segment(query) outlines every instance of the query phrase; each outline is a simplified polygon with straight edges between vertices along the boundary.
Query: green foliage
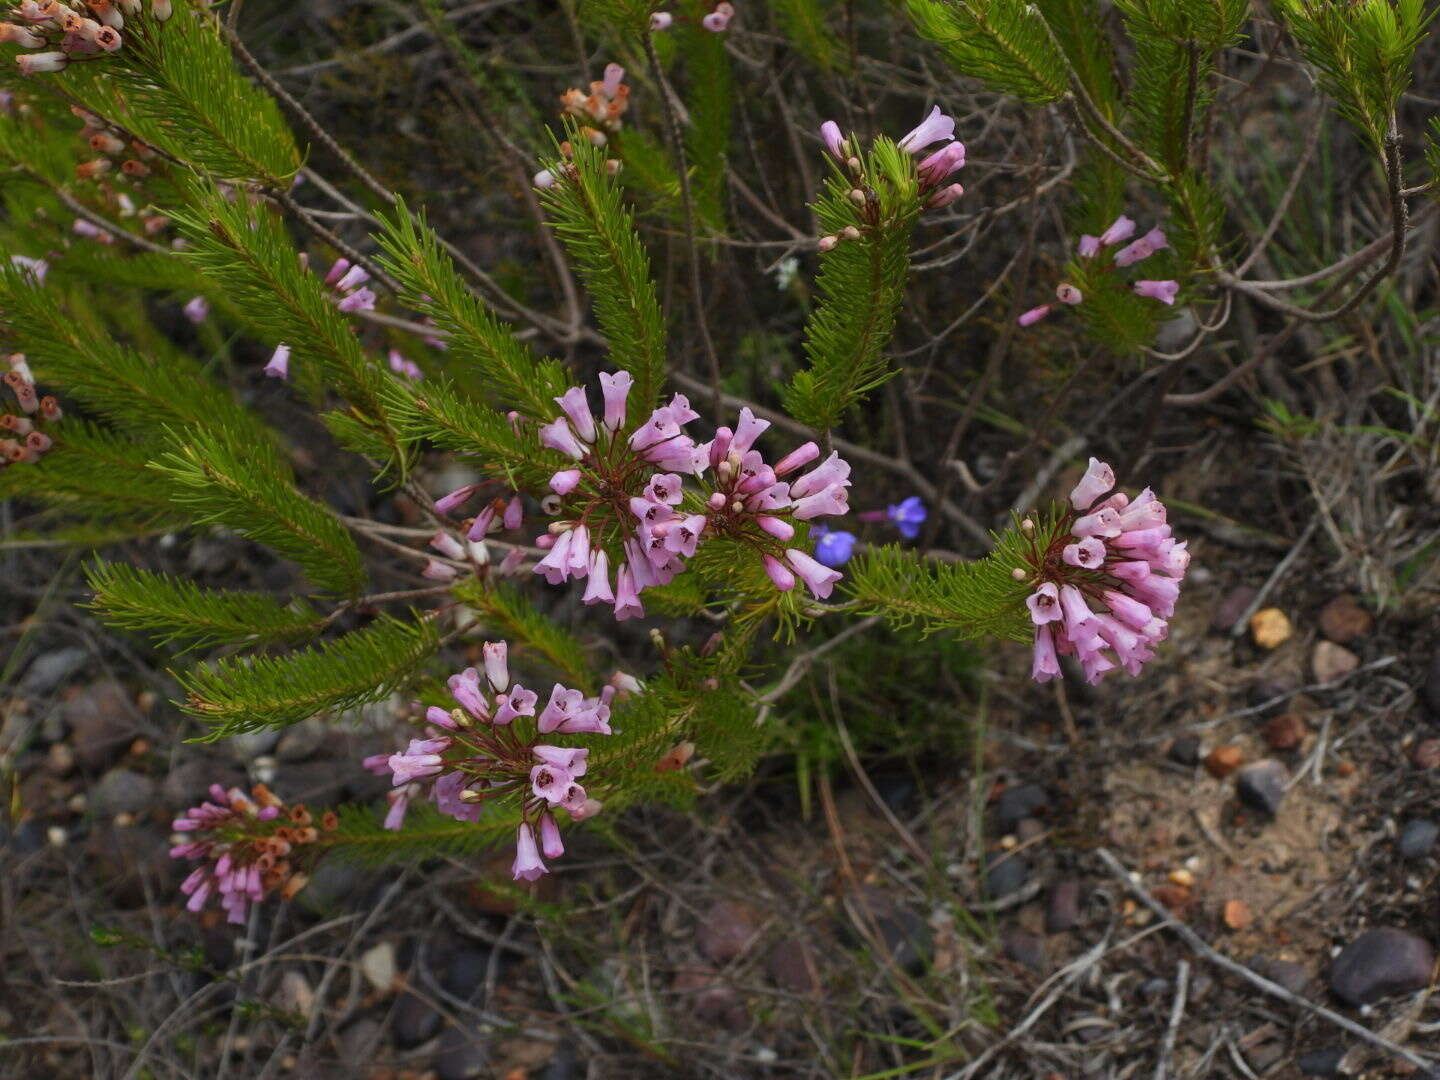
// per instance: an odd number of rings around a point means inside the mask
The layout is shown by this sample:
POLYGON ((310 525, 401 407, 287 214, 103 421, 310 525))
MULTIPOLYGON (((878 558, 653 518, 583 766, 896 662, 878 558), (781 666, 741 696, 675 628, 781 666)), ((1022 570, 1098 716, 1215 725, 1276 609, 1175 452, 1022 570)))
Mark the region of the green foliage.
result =
POLYGON ((635 380, 629 399, 631 416, 643 414, 656 404, 665 375, 665 325, 651 273, 649 256, 639 239, 633 216, 622 200, 619 182, 607 172, 605 149, 594 147, 570 125, 568 130, 574 160, 555 164, 550 169, 559 180, 540 193, 550 215, 550 224, 576 263, 581 277, 593 298, 597 320, 610 348, 609 361, 628 371, 635 380))
POLYGON ((959 73, 982 80, 994 90, 1012 94, 1035 105, 1058 101, 1069 87, 1066 60, 1047 27, 1040 7, 1025 0, 906 0, 905 6, 920 35, 938 46, 959 73))
POLYGON ((689 123, 684 132, 686 156, 690 165, 691 189, 696 216, 704 227, 716 232, 724 231, 725 224, 724 203, 727 153, 731 139, 731 114, 734 102, 733 83, 730 62, 726 49, 726 35, 711 33, 699 27, 699 21, 713 5, 695 3, 691 5, 694 22, 675 31, 679 52, 685 63, 688 77, 686 101, 689 123))
POLYGON ((188 255, 219 292, 274 342, 292 346, 295 376, 317 391, 324 385, 341 393, 351 405, 354 420, 373 431, 389 450, 391 463, 403 467, 404 456, 399 437, 385 411, 386 389, 395 379, 373 358, 364 354, 345 315, 337 309, 321 278, 302 267, 297 249, 277 216, 241 197, 230 202, 217 188, 197 181, 187 191, 187 207, 173 215, 193 246, 188 255))
MULTIPOLYGON (((992 554, 976 562, 951 564, 925 561, 918 553, 894 545, 872 548, 848 563, 849 579, 841 586, 858 603, 861 610, 884 617, 894 628, 918 625, 926 635, 944 629, 967 641, 985 637, 1026 642, 1034 635, 1024 602, 1029 586, 1012 578, 1011 570, 1027 564, 1022 555, 1027 543, 1015 527, 996 537, 992 554)), ((1045 536, 1046 523, 1036 520, 1040 533, 1045 536)))
POLYGON ((453 369, 476 372, 480 385, 494 395, 502 407, 515 409, 532 418, 547 420, 558 413, 554 398, 563 393, 571 381, 557 360, 537 357, 530 348, 517 340, 512 329, 489 311, 461 277, 433 231, 422 221, 417 223, 402 199, 397 201, 392 215, 381 217, 383 230, 376 238, 384 250, 383 266, 405 287, 401 298, 407 305, 433 318, 438 326, 449 334, 447 359, 453 369))
POLYGON ((1325 0, 1277 0, 1275 5, 1307 60, 1317 69, 1320 86, 1336 103, 1343 116, 1364 134, 1376 152, 1383 154, 1393 115, 1401 95, 1409 85, 1415 52, 1434 13, 1426 10, 1424 0, 1357 0, 1351 3, 1332 3, 1325 0))
MULTIPOLYGON (((1065 280, 1078 287, 1086 300, 1073 309, 1094 337, 1120 355, 1137 352, 1152 342, 1159 322, 1171 310, 1155 300, 1137 296, 1126 282, 1118 280, 1116 274, 1094 259, 1074 259, 1066 267, 1065 280)), ((1154 280, 1164 279, 1162 256, 1154 255, 1143 264, 1144 277, 1154 280)))
POLYGON ((121 428, 148 437, 165 425, 180 429, 226 426, 247 442, 256 456, 277 457, 273 437, 250 410, 245 409, 225 390, 215 384, 194 360, 170 348, 161 357, 147 356, 115 339, 101 320, 103 308, 89 292, 78 291, 69 296, 58 295, 54 284, 37 290, 6 262, 0 262, 0 326, 6 326, 15 348, 26 353, 39 380, 61 384, 65 392, 121 428))
POLYGON ((284 604, 265 594, 232 590, 207 590, 185 580, 121 564, 96 561, 86 569, 88 583, 95 595, 90 603, 110 624, 149 632, 166 643, 179 643, 191 648, 221 645, 249 645, 292 642, 316 635, 324 627, 324 620, 302 599, 284 604))
POLYGON ((502 414, 459 393, 454 385, 439 379, 428 379, 415 389, 393 380, 389 390, 389 412, 401 436, 407 442, 429 440, 443 448, 463 454, 489 476, 503 479, 515 489, 538 489, 569 459, 540 445, 535 425, 515 426, 502 414))
POLYGON ((214 15, 176 4, 176 16, 162 25, 146 14, 126 18, 123 48, 99 64, 70 65, 66 78, 79 84, 77 97, 100 114, 117 120, 149 145, 218 179, 255 180, 283 188, 300 166, 300 156, 275 100, 241 77, 218 30, 214 15))
POLYGON ((343 710, 380 701, 418 676, 420 668, 440 646, 434 623, 420 618, 406 623, 386 616, 364 628, 305 649, 277 657, 252 656, 227 658, 175 674, 186 694, 183 709, 212 727, 202 740, 209 742, 246 732, 286 726, 318 714, 343 710))
POLYGON ((1103 16, 1097 0, 1039 0, 1036 6, 1047 23, 1071 68, 1075 78, 1097 108, 1112 124, 1119 118, 1119 89, 1114 72, 1115 57, 1111 43, 1105 32, 1103 16))
POLYGON ((87 422, 67 418, 53 448, 38 462, 0 471, 0 497, 21 496, 44 502, 65 517, 105 524, 107 542, 124 533, 141 534, 180 526, 186 519, 172 502, 170 485, 147 466, 167 445, 159 439, 132 439, 87 422))
POLYGON ((828 18, 833 5, 822 0, 774 0, 772 8, 783 30, 787 42, 818 68, 825 71, 847 72, 851 67, 842 43, 828 26, 828 18))
POLYGON ((849 225, 860 230, 859 238, 843 240, 832 250, 823 254, 816 287, 821 299, 806 323, 805 350, 807 363, 785 390, 784 405, 792 416, 822 431, 834 426, 855 405, 892 375, 884 355, 904 294, 909 268, 909 240, 920 210, 917 178, 911 156, 886 138, 877 139, 864 164, 866 185, 874 199, 863 209, 849 199, 855 184, 838 173, 830 178, 815 210, 825 233, 838 234, 849 225))
POLYGON ((1249 10, 1249 0, 1219 0, 1201 5, 1184 0, 1116 0, 1135 50, 1131 66, 1131 85, 1128 104, 1139 128, 1141 145, 1174 175, 1179 176, 1188 167, 1191 137, 1213 98, 1214 54, 1237 43, 1249 10))
POLYGON ((443 814, 428 802, 415 802, 407 811, 404 826, 401 830, 386 830, 374 807, 366 805, 347 805, 336 808, 339 824, 335 831, 327 835, 329 857, 353 864, 374 867, 441 857, 464 858, 501 845, 513 844, 519 821, 518 808, 490 803, 478 822, 462 822, 443 814))
POLYGON ((594 690, 594 678, 580 642, 549 616, 539 611, 519 589, 503 583, 490 585, 473 579, 457 585, 453 594, 461 602, 485 615, 498 628, 495 637, 502 637, 510 642, 513 656, 519 657, 517 650, 527 648, 538 654, 561 674, 564 682, 589 694, 594 690))
POLYGON ((366 578, 359 550, 346 529, 331 510, 299 493, 286 467, 278 461, 266 462, 241 441, 224 433, 198 432, 176 434, 177 446, 150 466, 171 481, 173 501, 186 507, 199 523, 231 529, 298 562, 316 585, 337 593, 356 593, 366 578))

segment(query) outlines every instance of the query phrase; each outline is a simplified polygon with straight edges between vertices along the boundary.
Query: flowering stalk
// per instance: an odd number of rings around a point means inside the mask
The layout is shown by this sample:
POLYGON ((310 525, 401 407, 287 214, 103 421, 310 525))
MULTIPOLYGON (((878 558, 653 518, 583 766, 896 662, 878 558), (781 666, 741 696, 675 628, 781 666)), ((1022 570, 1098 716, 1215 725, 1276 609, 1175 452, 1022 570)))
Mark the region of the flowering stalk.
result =
POLYGON ((1027 518, 1020 526, 1029 543, 1025 566, 1015 567, 1011 576, 1036 587, 1027 602, 1035 632, 1032 678, 1041 683, 1061 675, 1058 656, 1075 655, 1091 685, 1119 666, 1136 676, 1168 633, 1167 621, 1172 615, 1190 559, 1186 542, 1173 540, 1164 505, 1148 487, 1132 500, 1122 492, 1112 493, 1116 480, 1110 466, 1091 457, 1088 470, 1070 494, 1069 502, 1046 537, 1038 534, 1035 523, 1027 518))
MULTIPOLYGON (((1168 241, 1158 225, 1109 256, 1108 250, 1131 239, 1136 229, 1135 221, 1122 214, 1100 236, 1082 235, 1077 247, 1078 258, 1087 262, 1094 260, 1099 265, 1087 276, 1094 282, 1097 274, 1112 274, 1117 270, 1127 268, 1168 247, 1168 241)), ((1179 283, 1173 280, 1136 280, 1127 286, 1135 295, 1160 301, 1168 306, 1173 306, 1179 290, 1179 283)), ((1056 286, 1055 298, 1061 305, 1078 306, 1086 300, 1082 290, 1069 282, 1063 282, 1056 286)), ((1022 327, 1031 326, 1048 316, 1054 308, 1053 302, 1031 308, 1018 317, 1017 322, 1022 327)))
POLYGON ((548 871, 542 858, 558 858, 564 850, 554 814, 562 810, 576 822, 592 816, 602 808, 577 781, 587 773, 588 750, 553 745, 552 737, 578 733, 609 734, 610 702, 617 691, 612 684, 597 698, 587 698, 579 691, 555 684, 543 709, 537 715, 538 694, 510 680, 506 642, 483 645, 483 671, 470 667, 447 681, 458 707, 448 710, 432 706, 424 713, 425 737, 411 740, 403 752, 366 758, 364 766, 379 775, 392 775, 393 783, 385 828, 400 829, 411 801, 426 792, 441 812, 463 822, 479 822, 484 803, 500 800, 519 804, 521 817, 512 874, 518 880, 534 880, 548 871))

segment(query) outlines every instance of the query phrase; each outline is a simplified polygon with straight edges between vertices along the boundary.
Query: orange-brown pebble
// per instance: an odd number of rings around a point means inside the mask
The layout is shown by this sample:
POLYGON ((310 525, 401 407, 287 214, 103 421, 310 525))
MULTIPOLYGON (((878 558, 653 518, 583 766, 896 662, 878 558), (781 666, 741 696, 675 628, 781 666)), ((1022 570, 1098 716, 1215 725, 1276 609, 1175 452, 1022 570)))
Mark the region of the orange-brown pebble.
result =
POLYGON ((1244 752, 1238 745, 1228 744, 1215 748, 1205 759, 1205 768, 1212 776, 1218 779, 1224 778, 1234 772, 1244 761, 1244 752))

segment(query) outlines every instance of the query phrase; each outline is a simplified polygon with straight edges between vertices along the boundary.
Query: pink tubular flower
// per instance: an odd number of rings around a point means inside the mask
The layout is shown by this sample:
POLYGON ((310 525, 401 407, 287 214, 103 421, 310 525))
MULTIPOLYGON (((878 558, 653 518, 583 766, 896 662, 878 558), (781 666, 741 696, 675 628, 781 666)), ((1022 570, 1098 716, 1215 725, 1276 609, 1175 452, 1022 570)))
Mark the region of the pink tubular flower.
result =
POLYGON ((955 123, 953 118, 943 113, 937 105, 926 118, 899 141, 899 148, 912 154, 917 154, 937 142, 953 140, 955 123))
POLYGON ((1133 234, 1136 228, 1136 222, 1122 214, 1099 236, 1098 241, 1098 247, 1108 247, 1125 241, 1133 234))
POLYGON ((263 371, 266 376, 283 379, 288 379, 289 374, 288 369, 291 352, 289 345, 279 344, 263 371))
POLYGON ((1137 280, 1131 285, 1136 295, 1156 299, 1167 305, 1173 305, 1179 289, 1179 282, 1172 280, 1137 280))
POLYGON ((1062 614, 1059 599, 1058 587, 1052 582, 1045 582, 1026 601, 1034 625, 1039 626, 1060 619, 1062 614))
POLYGON ((68 64, 70 60, 64 52, 22 53, 16 58, 21 76, 29 76, 41 73, 62 71, 68 64))
POLYGON ((1115 476, 1110 466, 1096 458, 1090 457, 1086 472, 1070 494, 1069 499, 1075 510, 1081 512, 1087 511, 1096 500, 1115 486, 1115 476))
POLYGON ((0 22, 0 43, 14 43, 25 49, 36 49, 42 47, 45 43, 45 38, 24 27, 13 24, 0 22))
POLYGON ((964 194, 964 187, 958 183, 954 183, 933 192, 926 198, 923 209, 930 210, 940 209, 951 204, 964 194))
POLYGON ((1062 559, 1067 564, 1085 569, 1095 569, 1103 565, 1106 553, 1103 542, 1093 537, 1088 537, 1063 547, 1062 559))
POLYGON ((578 386, 569 389, 562 395, 554 399, 561 407, 578 439, 585 444, 591 444, 595 441, 597 430, 583 388, 578 386))
POLYGON ((673 17, 670 13, 661 11, 651 13, 649 20, 649 28, 653 31, 662 31, 667 29, 673 24, 673 17))
POLYGON ((1018 325, 1022 327, 1028 327, 1038 322, 1047 316, 1051 310, 1051 305, 1045 304, 1028 310, 1017 318, 1018 325))
POLYGON ((794 588, 795 582, 795 576, 778 561, 774 556, 766 555, 763 560, 764 567, 772 583, 779 591, 788 591, 794 588))
POLYGON ((568 495, 578 486, 582 475, 579 470, 572 469, 559 471, 553 474, 549 482, 552 491, 560 495, 568 495))
POLYGON ((1048 626, 1039 626, 1036 631, 1032 669, 1032 678, 1037 682, 1046 682, 1061 675, 1060 669, 1051 630, 1048 626))
POLYGON ((186 303, 182 309, 187 320, 196 325, 204 323, 208 319, 210 307, 208 301, 202 296, 196 296, 186 303))
POLYGON ((917 173, 923 190, 928 191, 940 187, 951 174, 965 165, 965 147, 962 142, 953 141, 929 155, 917 165, 917 173))
POLYGON ((842 578, 841 572, 825 566, 800 549, 786 549, 785 554, 787 561, 814 596, 819 599, 826 599, 832 594, 834 584, 842 578))
POLYGON ((448 515, 457 509, 472 497, 478 489, 478 485, 470 484, 457 488, 434 502, 434 509, 437 514, 448 515))
POLYGON ((629 392, 633 384, 633 377, 624 370, 611 373, 601 373, 599 376, 604 404, 604 425, 613 433, 623 427, 626 419, 626 403, 629 392))
POLYGON ((829 153, 838 161, 842 163, 846 162, 845 141, 841 129, 835 121, 825 121, 820 127, 820 135, 829 153))
POLYGON ((701 23, 704 29, 711 32, 718 33, 723 32, 727 27, 734 13, 734 9, 730 4, 722 2, 711 12, 702 18, 701 23))
POLYGON ((1159 227, 1155 227, 1146 234, 1123 248, 1116 254, 1114 262, 1117 267, 1126 267, 1144 259, 1158 251, 1169 246, 1165 235, 1159 227))
POLYGON ((523 823, 518 827, 516 856, 512 864, 512 875, 515 880, 535 881, 548 871, 540 856, 531 827, 528 823, 523 823))
POLYGON ((1079 305, 1083 300, 1083 294, 1076 286, 1066 283, 1062 283, 1056 287, 1056 298, 1062 303, 1069 305, 1079 305))

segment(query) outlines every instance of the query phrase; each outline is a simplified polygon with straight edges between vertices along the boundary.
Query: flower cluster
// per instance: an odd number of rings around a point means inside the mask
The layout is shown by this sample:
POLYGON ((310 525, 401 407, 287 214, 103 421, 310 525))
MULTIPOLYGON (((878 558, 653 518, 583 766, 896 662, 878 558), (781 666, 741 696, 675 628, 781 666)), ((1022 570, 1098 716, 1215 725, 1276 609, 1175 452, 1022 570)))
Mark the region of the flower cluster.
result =
MULTIPOLYGON (((955 121, 936 106, 923 121, 899 140, 898 146, 919 160, 916 169, 925 209, 939 209, 952 203, 964 193, 963 185, 947 182, 953 173, 965 166, 966 146, 954 138, 955 121)), ((820 134, 828 153, 857 181, 863 177, 863 166, 853 139, 847 139, 834 121, 827 121, 821 126, 820 134)), ((821 238, 821 250, 831 250, 841 239, 854 238, 843 233, 821 238)), ((860 206, 868 203, 865 192, 857 188, 852 197, 860 206)))
MULTIPOLYGON (((71 63, 114 53, 123 46, 122 30, 126 17, 137 17, 143 10, 142 0, 71 0, 70 4, 49 0, 22 0, 10 13, 17 23, 0 22, 0 43, 14 43, 27 50, 38 50, 19 54, 17 61, 21 75, 61 71, 71 63)), ((173 12, 173 0, 151 0, 151 15, 158 21, 168 20, 173 12)))
POLYGON ((626 436, 627 400, 633 380, 627 372, 600 374, 604 410, 597 421, 581 386, 573 387, 557 399, 563 414, 539 430, 542 444, 573 459, 575 466, 555 472, 549 484, 560 500, 560 517, 536 543, 547 551, 535 568, 552 584, 588 578, 583 602, 611 604, 619 620, 644 615, 639 596, 646 588, 670 582, 705 539, 719 536, 735 541, 757 553, 774 585, 783 591, 794 587, 797 574, 817 597, 827 597, 839 575, 789 543, 797 533, 793 522, 846 512, 849 466, 836 454, 793 482, 781 479, 820 457, 815 443, 806 443, 770 467, 753 444, 770 425, 744 408, 735 429, 721 427, 711 442, 698 446, 682 429, 699 416, 679 393, 626 436), (702 483, 701 491, 686 504, 684 475, 702 483))
MULTIPOLYGON (((122 175, 138 180, 151 175, 151 163, 158 155, 153 148, 136 139, 127 140, 122 134, 97 115, 79 107, 72 107, 71 112, 83 122, 79 136, 98 156, 75 167, 77 178, 83 180, 96 180, 113 173, 117 159, 122 175)), ((169 220, 160 216, 152 225, 151 218, 146 218, 146 232, 152 235, 162 229, 169 220)), ((75 230, 78 234, 101 240, 77 221, 75 230)), ((135 213, 134 205, 121 204, 122 212, 128 210, 127 217, 135 213)))
POLYGON ((404 751, 365 758, 363 765, 378 775, 391 775, 393 782, 385 828, 400 829, 410 803, 426 789, 439 811, 461 822, 478 822, 486 800, 517 799, 522 809, 512 874, 518 880, 534 880, 548 871, 541 857, 553 859, 563 855, 564 847, 554 815, 560 809, 577 821, 593 816, 602 808, 577 781, 587 773, 588 750, 553 746, 547 738, 580 733, 610 734, 610 705, 622 680, 627 689, 639 689, 634 679, 618 680, 595 698, 585 698, 581 692, 556 684, 537 716, 538 694, 510 680, 507 644, 500 642, 483 645, 483 671, 471 667, 447 680, 457 707, 447 710, 433 705, 425 711, 426 737, 411 739, 404 751))
MULTIPOLYGON (((1100 236, 1082 235, 1077 250, 1079 257, 1086 260, 1096 259, 1109 249, 1130 239, 1136 231, 1136 222, 1122 214, 1100 236)), ((1163 232, 1158 226, 1116 251, 1105 270, 1125 269, 1170 246, 1163 232)), ((1179 290, 1179 282, 1172 280, 1142 280, 1132 281, 1128 286, 1136 295, 1158 300, 1167 305, 1173 305, 1179 290)), ((1056 287, 1055 293, 1058 303, 1071 306, 1080 304, 1085 300, 1082 291, 1072 284, 1063 282, 1056 287)), ((1016 319, 1020 326, 1027 327, 1046 317, 1053 310, 1053 304, 1043 304, 1025 312, 1016 319)))
POLYGON ((1030 540, 1028 567, 1018 567, 1012 572, 1016 579, 1038 585, 1027 601, 1035 631, 1032 677, 1041 683, 1061 675, 1058 655, 1075 655, 1091 685, 1118 665, 1134 676, 1153 655, 1153 647, 1164 639, 1190 559, 1186 542, 1173 540, 1165 507, 1148 487, 1132 500, 1122 492, 1112 493, 1116 481, 1111 467, 1091 457, 1087 471, 1070 494, 1069 504, 1049 538, 1037 538, 1034 523, 1026 519, 1020 527, 1030 540))
POLYGON ((3 374, 3 383, 16 400, 21 414, 0 414, 0 468, 10 465, 36 461, 54 446, 54 439, 44 429, 58 422, 64 413, 54 396, 39 396, 32 373, 23 354, 15 353, 8 357, 9 369, 3 374))
POLYGON ((562 114, 574 117, 582 123, 581 133, 596 146, 604 146, 608 140, 607 134, 614 134, 623 127, 623 116, 628 107, 630 87, 623 82, 625 71, 621 64, 611 63, 606 66, 603 80, 591 82, 589 95, 577 88, 568 89, 561 97, 562 114))
MULTIPOLYGON (((373 290, 365 286, 371 275, 365 268, 342 257, 335 261, 325 275, 322 283, 330 292, 330 299, 340 311, 347 314, 374 310, 377 297, 373 290)), ((277 346, 263 371, 266 376, 288 380, 291 346, 283 343, 277 346)), ((419 369, 405 361, 398 363, 393 352, 388 360, 391 369, 412 379, 419 377, 419 369)), ((301 259, 308 270, 308 255, 302 253, 301 259)))
POLYGON ((302 803, 288 807, 263 785, 255 785, 249 797, 238 788, 226 789, 217 784, 209 788, 210 798, 173 821, 172 828, 185 837, 169 850, 171 857, 201 861, 181 886, 190 912, 199 912, 212 895, 218 895, 230 923, 244 923, 248 907, 278 889, 285 900, 292 898, 306 885, 308 876, 297 867, 338 824, 336 814, 325 812, 317 830, 310 812, 302 803))

